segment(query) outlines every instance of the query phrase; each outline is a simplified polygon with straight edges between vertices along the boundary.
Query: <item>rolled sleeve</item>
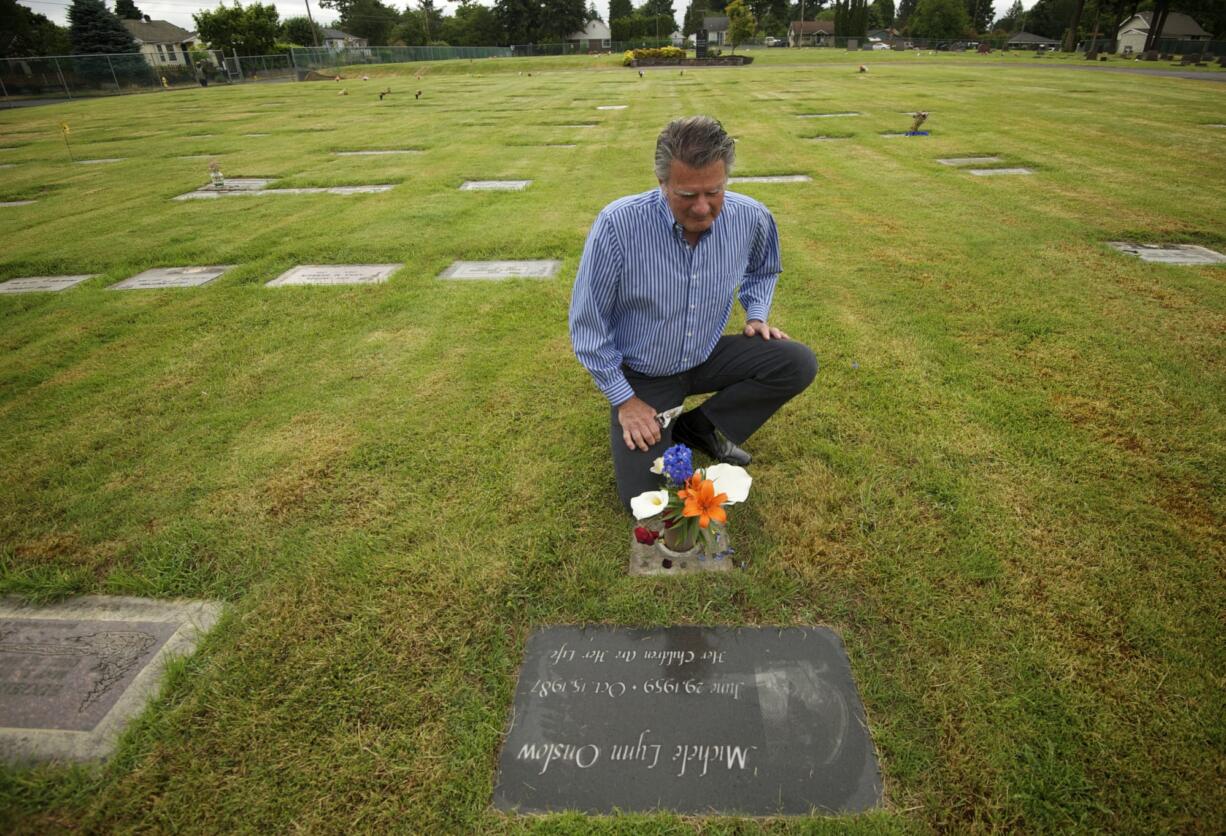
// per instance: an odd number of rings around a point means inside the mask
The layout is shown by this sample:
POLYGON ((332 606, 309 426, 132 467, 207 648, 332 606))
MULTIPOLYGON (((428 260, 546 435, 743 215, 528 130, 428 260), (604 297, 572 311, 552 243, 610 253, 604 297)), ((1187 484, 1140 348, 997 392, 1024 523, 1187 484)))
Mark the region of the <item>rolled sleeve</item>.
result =
POLYGON ((746 312, 746 320, 767 321, 779 273, 782 269, 778 231, 773 216, 763 207, 745 273, 740 284, 739 299, 746 312))
POLYGON ((613 337, 614 324, 613 319, 617 296, 624 269, 624 258, 612 224, 605 213, 600 213, 585 243, 572 295, 569 316, 569 327, 573 349, 579 361, 592 376, 599 388, 614 407, 628 400, 636 394, 621 370, 623 358, 613 337))

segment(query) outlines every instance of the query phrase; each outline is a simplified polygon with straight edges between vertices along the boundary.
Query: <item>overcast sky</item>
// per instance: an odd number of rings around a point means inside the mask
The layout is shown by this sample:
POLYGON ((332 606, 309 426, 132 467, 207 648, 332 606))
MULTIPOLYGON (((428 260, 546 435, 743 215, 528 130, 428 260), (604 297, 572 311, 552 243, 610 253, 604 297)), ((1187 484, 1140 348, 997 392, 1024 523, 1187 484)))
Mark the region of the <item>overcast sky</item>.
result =
MULTIPOLYGON (((137 7, 145 14, 156 20, 166 20, 190 31, 195 28, 192 18, 193 13, 206 8, 215 8, 221 3, 193 0, 136 0, 137 7)), ((66 13, 70 4, 69 0, 18 0, 22 4, 46 16, 60 25, 66 25, 66 13)), ((272 0, 282 19, 306 15, 305 3, 309 0, 272 0)), ((317 23, 327 23, 335 20, 337 16, 334 11, 320 8, 315 0, 310 0, 312 13, 317 23)), ((993 0, 997 18, 1002 16, 1012 4, 1012 0, 993 0)), ((675 16, 680 24, 689 0, 674 0, 675 16)), ((596 0, 596 7, 607 21, 608 0, 596 0)), ((399 10, 406 6, 405 0, 383 0, 399 10)), ((437 4, 451 13, 456 4, 437 0, 437 4)), ((1030 8, 1037 0, 1022 0, 1023 7, 1030 8)), ((492 6, 495 0, 478 0, 485 5, 492 6)), ((114 0, 104 0, 109 8, 114 9, 114 0)))

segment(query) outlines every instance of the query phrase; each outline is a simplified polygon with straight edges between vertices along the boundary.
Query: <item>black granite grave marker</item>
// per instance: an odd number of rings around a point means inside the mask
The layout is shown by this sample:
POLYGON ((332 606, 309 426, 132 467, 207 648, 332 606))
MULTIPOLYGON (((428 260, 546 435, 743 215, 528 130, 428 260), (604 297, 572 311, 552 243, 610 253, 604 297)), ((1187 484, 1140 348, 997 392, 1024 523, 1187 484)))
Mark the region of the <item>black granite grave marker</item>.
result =
POLYGON ((630 629, 598 626, 542 628, 529 638, 515 697, 510 727, 502 749, 494 797, 496 808, 524 812, 575 810, 590 812, 666 810, 694 814, 791 815, 857 812, 881 806, 881 783, 860 700, 840 638, 826 628, 698 628, 630 629))

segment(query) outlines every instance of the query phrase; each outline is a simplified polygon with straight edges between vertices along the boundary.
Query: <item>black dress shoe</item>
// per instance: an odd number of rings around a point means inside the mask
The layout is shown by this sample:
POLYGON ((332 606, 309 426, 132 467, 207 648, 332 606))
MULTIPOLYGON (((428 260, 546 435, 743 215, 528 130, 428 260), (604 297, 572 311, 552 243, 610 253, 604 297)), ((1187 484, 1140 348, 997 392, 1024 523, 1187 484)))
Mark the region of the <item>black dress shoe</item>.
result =
POLYGON ((682 418, 675 424, 672 436, 674 443, 680 443, 704 453, 717 461, 738 466, 747 466, 751 461, 751 455, 737 446, 714 429, 706 433, 694 432, 682 418))

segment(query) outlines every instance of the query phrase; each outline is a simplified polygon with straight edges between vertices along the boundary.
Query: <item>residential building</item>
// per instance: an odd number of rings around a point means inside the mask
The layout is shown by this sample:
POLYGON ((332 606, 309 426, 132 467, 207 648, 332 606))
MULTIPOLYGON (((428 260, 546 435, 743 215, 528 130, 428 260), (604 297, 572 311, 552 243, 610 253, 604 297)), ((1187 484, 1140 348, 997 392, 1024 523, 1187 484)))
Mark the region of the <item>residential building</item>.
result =
POLYGON ((198 36, 166 21, 160 20, 151 20, 147 17, 143 20, 122 19, 122 22, 139 46, 142 54, 150 65, 155 66, 177 65, 181 66, 190 64, 188 54, 190 49, 200 44, 198 36))
POLYGON ((322 28, 323 46, 330 49, 337 50, 349 48, 364 48, 368 46, 368 39, 353 36, 334 28, 322 28))
MULTIPOLYGON (((1143 51, 1152 23, 1152 11, 1144 11, 1136 14, 1122 24, 1118 31, 1116 52, 1121 53, 1139 53, 1143 51)), ((1197 22, 1187 15, 1173 11, 1168 13, 1159 38, 1166 40, 1176 40, 1182 42, 1211 40, 1211 34, 1205 31, 1197 22)))
POLYGON ((822 20, 818 21, 791 21, 788 32, 788 47, 809 46, 824 46, 833 42, 834 34, 834 22, 829 20, 822 20))
POLYGON ((611 48, 611 32, 609 26, 603 21, 597 19, 589 22, 584 29, 566 36, 566 42, 574 46, 577 52, 597 52, 606 51, 611 48))

